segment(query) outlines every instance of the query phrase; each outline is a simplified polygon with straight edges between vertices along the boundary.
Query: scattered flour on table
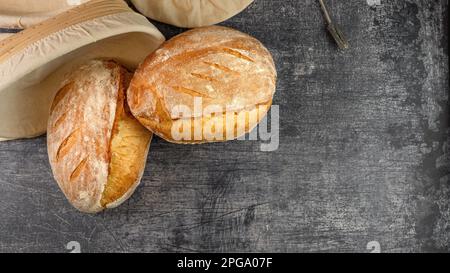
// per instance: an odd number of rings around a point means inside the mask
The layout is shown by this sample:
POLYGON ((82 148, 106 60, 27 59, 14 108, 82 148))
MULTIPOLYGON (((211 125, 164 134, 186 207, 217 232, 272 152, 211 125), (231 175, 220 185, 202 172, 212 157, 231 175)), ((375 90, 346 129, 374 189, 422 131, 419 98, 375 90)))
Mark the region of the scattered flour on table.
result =
POLYGON ((381 5, 381 0, 366 0, 368 5, 371 6, 376 6, 381 5))

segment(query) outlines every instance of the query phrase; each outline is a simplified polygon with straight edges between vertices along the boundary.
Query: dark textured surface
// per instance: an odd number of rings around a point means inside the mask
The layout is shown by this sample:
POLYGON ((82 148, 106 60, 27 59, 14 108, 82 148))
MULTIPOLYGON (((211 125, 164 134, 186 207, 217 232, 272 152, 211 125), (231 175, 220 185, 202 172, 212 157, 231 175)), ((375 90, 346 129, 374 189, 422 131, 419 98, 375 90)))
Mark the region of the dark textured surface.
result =
MULTIPOLYGON (((46 154, 45 138, 0 143, 0 251, 17 252, 65 252, 68 241, 79 241, 83 252, 121 251, 132 252, 212 251, 217 252, 269 252, 366 251, 367 242, 378 241, 383 252, 411 252, 450 251, 450 211, 448 93, 448 1, 329 0, 329 6, 351 43, 351 50, 340 53, 326 33, 317 0, 257 0, 245 12, 225 23, 259 38, 273 53, 279 72, 278 90, 274 103, 280 106, 281 125, 279 150, 272 152, 260 152, 260 142, 239 141, 198 146, 178 146, 154 139, 142 184, 133 197, 120 208, 94 216, 78 213, 69 205, 52 178, 46 154)), ((167 37, 180 33, 180 29, 156 24, 167 37)))

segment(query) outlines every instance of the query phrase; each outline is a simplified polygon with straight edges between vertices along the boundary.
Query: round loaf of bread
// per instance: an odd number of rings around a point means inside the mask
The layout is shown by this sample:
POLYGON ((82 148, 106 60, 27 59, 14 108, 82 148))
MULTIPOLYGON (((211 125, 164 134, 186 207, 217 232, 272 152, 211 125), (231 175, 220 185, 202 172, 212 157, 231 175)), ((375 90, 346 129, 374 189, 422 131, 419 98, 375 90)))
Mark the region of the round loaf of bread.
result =
POLYGON ((199 27, 213 25, 224 21, 234 16, 243 10, 255 0, 131 0, 138 10, 145 15, 155 20, 180 27, 189 28, 199 27))
POLYGON ((225 27, 213 26, 190 30, 169 40, 149 56, 140 66, 133 77, 128 92, 128 103, 133 114, 144 126, 159 136, 171 142, 189 144, 224 141, 235 139, 252 130, 267 113, 271 106, 276 87, 276 70, 271 54, 258 40, 238 31, 225 27))
POLYGON ((70 203, 82 212, 93 213, 120 205, 133 193, 139 183, 143 173, 152 136, 152 133, 147 130, 132 116, 126 103, 126 89, 129 83, 130 75, 127 71, 115 62, 109 61, 94 60, 76 70, 67 80, 55 97, 51 108, 48 123, 47 141, 49 159, 53 174, 60 187, 70 203))

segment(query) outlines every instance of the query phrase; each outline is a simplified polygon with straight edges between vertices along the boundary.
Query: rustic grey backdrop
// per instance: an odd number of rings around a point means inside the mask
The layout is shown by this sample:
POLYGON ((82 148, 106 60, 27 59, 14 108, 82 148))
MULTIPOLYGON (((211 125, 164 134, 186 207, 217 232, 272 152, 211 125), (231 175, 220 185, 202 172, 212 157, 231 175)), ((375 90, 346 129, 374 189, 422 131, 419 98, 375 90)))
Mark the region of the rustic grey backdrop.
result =
MULTIPOLYGON (((0 252, 67 252, 66 247, 70 241, 80 242, 82 252, 366 252, 370 241, 378 242, 382 252, 450 252, 450 209, 448 93, 448 0, 402 0, 327 0, 332 13, 350 40, 351 48, 343 52, 338 51, 324 28, 323 18, 316 0, 256 0, 246 11, 224 23, 259 38, 273 53, 279 73, 278 87, 274 103, 280 106, 280 148, 273 152, 260 152, 260 142, 234 142, 196 146, 181 146, 170 144, 158 138, 154 139, 142 184, 133 197, 120 208, 96 215, 80 214, 70 206, 53 180, 47 158, 45 137, 0 143, 0 252)), ((168 38, 184 30, 162 24, 155 23, 168 38)))

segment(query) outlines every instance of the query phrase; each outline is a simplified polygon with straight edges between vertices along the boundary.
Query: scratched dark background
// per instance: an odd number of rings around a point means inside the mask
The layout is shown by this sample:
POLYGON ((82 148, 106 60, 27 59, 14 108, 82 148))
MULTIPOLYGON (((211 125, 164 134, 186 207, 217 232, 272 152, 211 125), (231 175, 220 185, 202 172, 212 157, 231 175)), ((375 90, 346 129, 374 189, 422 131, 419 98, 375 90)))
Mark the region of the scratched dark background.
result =
MULTIPOLYGON (((76 212, 67 202, 53 180, 47 158, 45 137, 0 143, 0 252, 67 252, 66 246, 69 241, 79 241, 82 252, 367 252, 368 241, 379 241, 382 252, 450 252, 450 210, 448 92, 448 1, 360 0, 328 0, 332 13, 350 40, 351 49, 340 53, 326 32, 318 3, 314 0, 257 0, 246 11, 224 23, 259 38, 273 53, 279 73, 278 88, 274 103, 280 106, 280 148, 273 152, 260 152, 260 142, 251 141, 197 146, 178 146, 154 139, 142 184, 132 198, 121 207, 98 215, 87 215, 76 212)), ((181 29, 155 23, 167 37, 180 33, 181 29)))

